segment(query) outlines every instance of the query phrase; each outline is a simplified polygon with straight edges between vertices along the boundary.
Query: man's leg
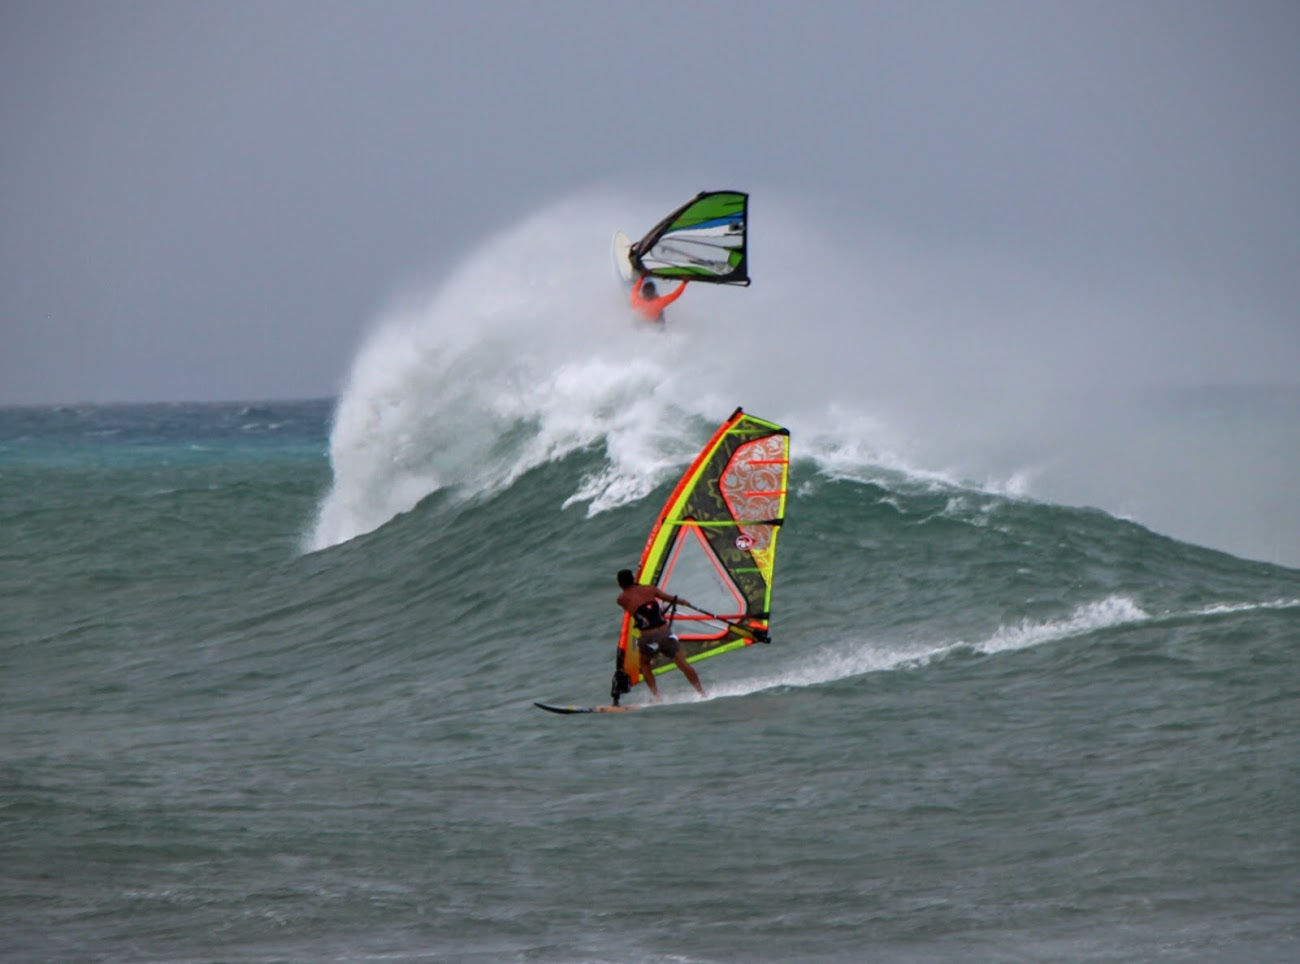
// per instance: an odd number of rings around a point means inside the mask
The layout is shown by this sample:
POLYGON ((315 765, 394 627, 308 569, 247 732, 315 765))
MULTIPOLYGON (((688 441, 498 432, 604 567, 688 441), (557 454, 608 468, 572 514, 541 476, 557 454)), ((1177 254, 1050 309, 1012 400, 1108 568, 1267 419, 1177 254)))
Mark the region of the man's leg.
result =
POLYGON ((654 674, 651 667, 653 656, 644 645, 639 648, 641 674, 652 694, 655 702, 659 702, 661 699, 654 674))
POLYGON ((697 674, 693 667, 687 660, 685 655, 679 648, 674 658, 674 662, 702 698, 707 695, 701 684, 697 674))

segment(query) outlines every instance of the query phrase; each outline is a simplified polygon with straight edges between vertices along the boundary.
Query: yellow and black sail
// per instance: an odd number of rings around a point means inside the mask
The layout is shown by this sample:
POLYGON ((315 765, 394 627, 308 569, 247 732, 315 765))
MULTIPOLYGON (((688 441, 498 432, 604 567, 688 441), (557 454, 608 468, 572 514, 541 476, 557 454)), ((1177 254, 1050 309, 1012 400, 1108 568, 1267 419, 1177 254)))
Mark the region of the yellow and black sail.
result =
MULTIPOLYGON (((785 513, 789 460, 789 430, 737 409, 714 433, 676 485, 650 531, 637 571, 637 580, 683 598, 699 609, 679 608, 673 615, 673 630, 691 662, 768 640, 776 546, 785 513)), ((617 673, 624 673, 629 686, 640 681, 647 667, 641 666, 631 618, 624 615, 619 642, 617 673)), ((652 667, 655 673, 673 668, 672 662, 652 667)))

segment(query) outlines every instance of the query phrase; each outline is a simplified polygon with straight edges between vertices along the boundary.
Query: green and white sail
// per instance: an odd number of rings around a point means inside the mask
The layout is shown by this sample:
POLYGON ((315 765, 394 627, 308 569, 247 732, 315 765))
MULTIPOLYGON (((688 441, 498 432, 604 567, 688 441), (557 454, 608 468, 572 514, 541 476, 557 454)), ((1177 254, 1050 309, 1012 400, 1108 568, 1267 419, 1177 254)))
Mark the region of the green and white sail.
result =
POLYGON ((642 238, 630 246, 628 255, 633 269, 641 275, 717 284, 748 285, 747 230, 748 193, 734 191, 714 191, 701 193, 661 221, 642 238))

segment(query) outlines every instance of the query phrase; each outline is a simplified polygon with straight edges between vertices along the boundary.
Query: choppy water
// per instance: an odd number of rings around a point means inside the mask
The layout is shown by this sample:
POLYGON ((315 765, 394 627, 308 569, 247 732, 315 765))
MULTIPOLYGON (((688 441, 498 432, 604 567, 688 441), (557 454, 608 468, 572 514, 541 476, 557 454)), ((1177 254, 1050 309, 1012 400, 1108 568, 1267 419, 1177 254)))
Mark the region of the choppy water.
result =
MULTIPOLYGON (((363 344, 337 402, 0 409, 0 957, 13 960, 898 961, 927 960, 1293 960, 1300 956, 1300 570, 1300 393, 1294 388, 1158 382, 1171 347, 1158 318, 1093 338, 1088 306, 1033 320, 1028 339, 980 304, 978 285, 935 303, 928 273, 848 252, 755 200, 752 290, 690 289, 657 334, 628 323, 601 242, 630 210, 622 200, 561 204, 482 246, 429 296, 397 303, 363 344), (590 703, 606 698, 618 623, 613 573, 634 563, 671 481, 735 405, 791 428, 794 463, 773 601, 773 643, 701 663, 707 702, 668 676, 665 707, 636 714, 558 717, 534 710, 532 700, 590 703)), ((663 213, 652 203, 623 227, 663 213)))
POLYGON ((699 704, 678 677, 664 680, 669 705, 650 713, 558 718, 531 708, 533 698, 594 703, 605 697, 616 632, 614 570, 634 562, 679 454, 708 436, 709 420, 686 417, 640 476, 648 490, 620 489, 637 459, 621 436, 538 449, 538 421, 521 420, 495 453, 466 455, 493 483, 455 481, 358 536, 313 551, 345 473, 344 400, 328 462, 331 403, 3 410, 0 414, 0 955, 13 960, 354 960, 366 958, 551 961, 1293 959, 1300 950, 1300 738, 1300 572, 1178 542, 1100 511, 1060 506, 899 470, 814 458, 796 426, 791 496, 774 601, 774 643, 700 664, 713 697, 699 704))

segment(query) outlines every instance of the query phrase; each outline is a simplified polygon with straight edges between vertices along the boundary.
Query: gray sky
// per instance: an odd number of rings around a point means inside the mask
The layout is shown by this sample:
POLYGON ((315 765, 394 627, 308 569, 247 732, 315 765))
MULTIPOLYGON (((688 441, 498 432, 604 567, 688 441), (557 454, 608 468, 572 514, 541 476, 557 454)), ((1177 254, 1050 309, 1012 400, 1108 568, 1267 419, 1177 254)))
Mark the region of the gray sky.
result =
MULTIPOLYGON (((1300 6, 1293 2, 764 2, 298 2, 5 1, 0 8, 0 403, 301 397, 336 393, 368 326, 394 291, 442 275, 480 242, 555 199, 600 185, 661 182, 666 206, 706 186, 770 192, 921 259, 936 254, 935 285, 949 284, 952 264, 997 264, 1011 287, 1022 270, 1121 302, 1127 292, 1160 288, 1189 303, 1223 306, 1223 329, 1243 331, 1241 352, 1226 378, 1293 379, 1300 357, 1300 6)), ((1198 318, 1182 329, 1166 318, 1167 337, 1197 339, 1198 318)))

